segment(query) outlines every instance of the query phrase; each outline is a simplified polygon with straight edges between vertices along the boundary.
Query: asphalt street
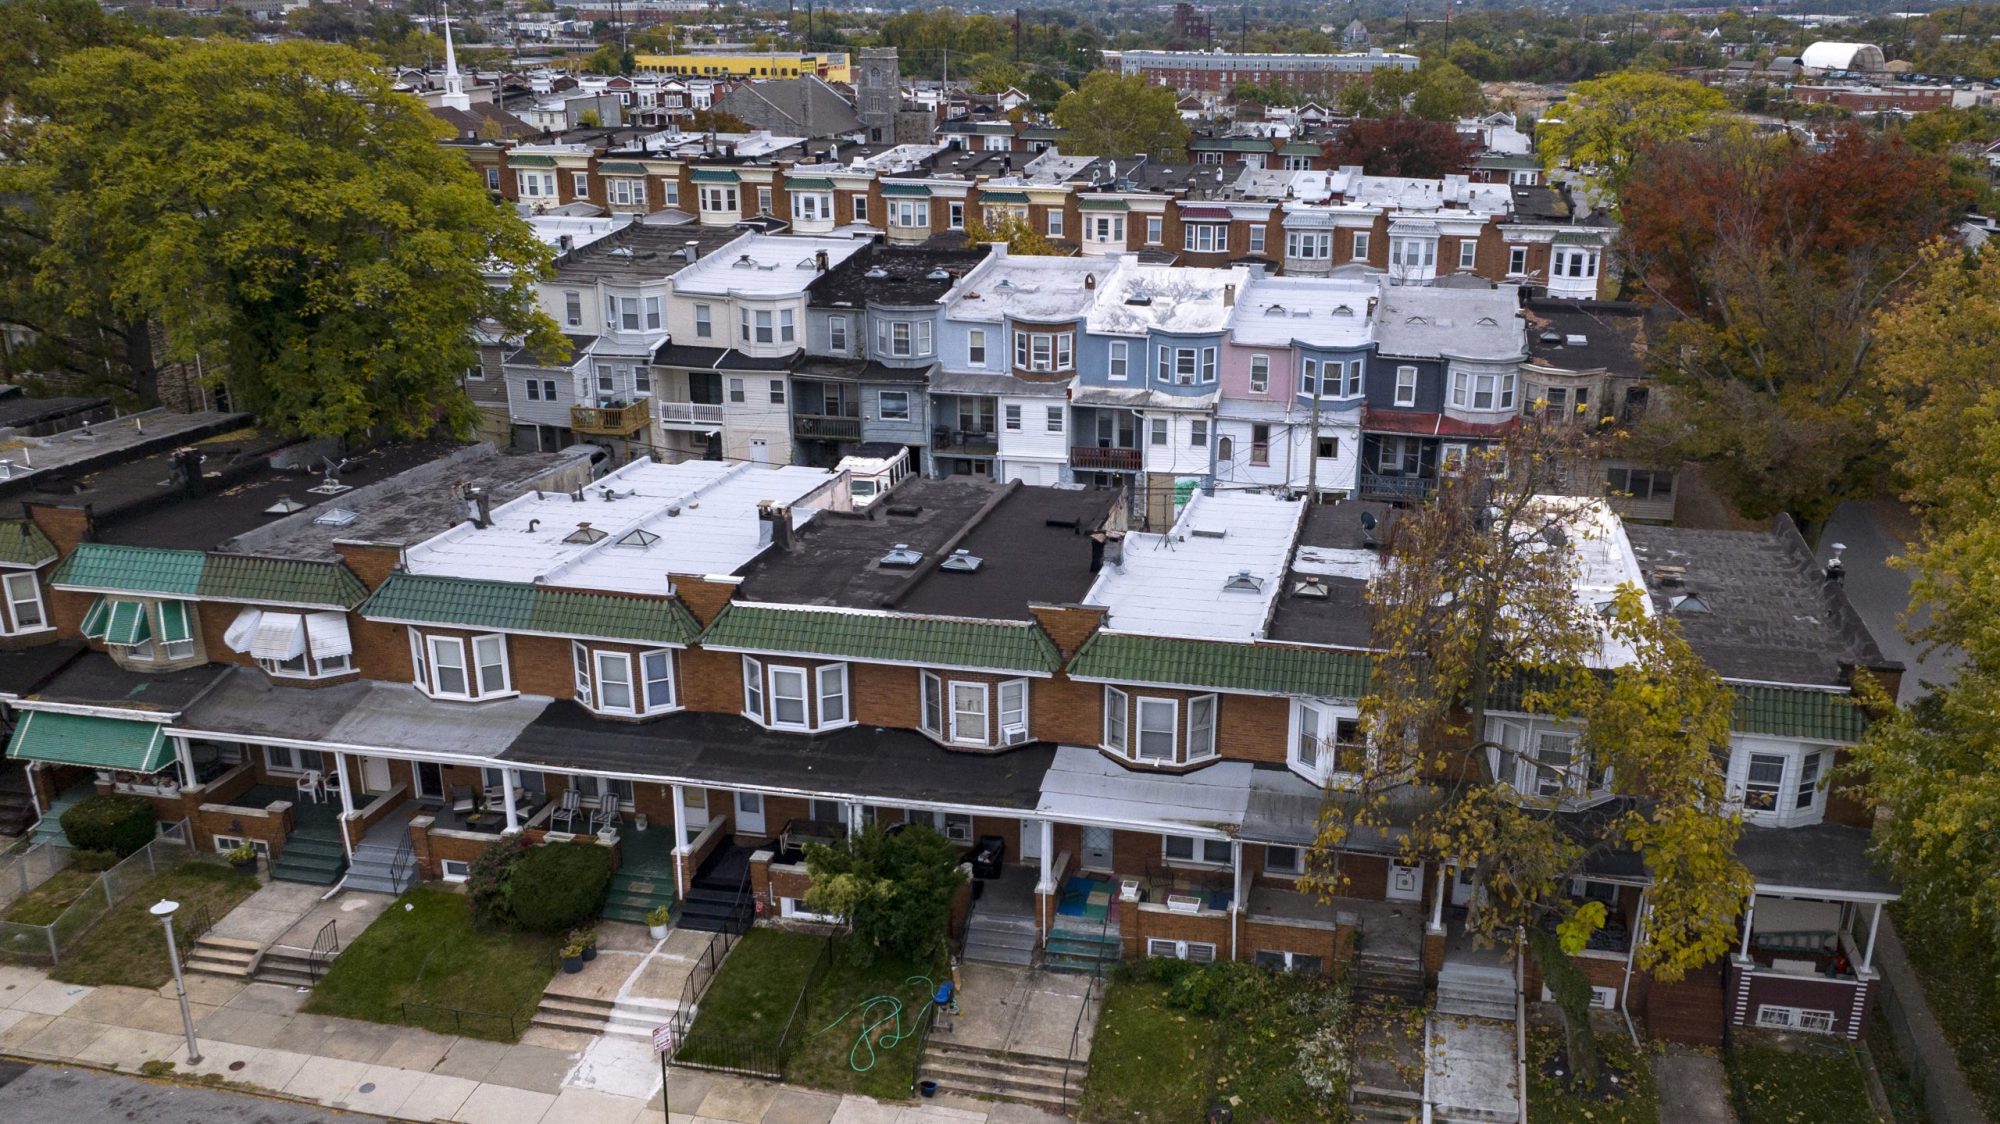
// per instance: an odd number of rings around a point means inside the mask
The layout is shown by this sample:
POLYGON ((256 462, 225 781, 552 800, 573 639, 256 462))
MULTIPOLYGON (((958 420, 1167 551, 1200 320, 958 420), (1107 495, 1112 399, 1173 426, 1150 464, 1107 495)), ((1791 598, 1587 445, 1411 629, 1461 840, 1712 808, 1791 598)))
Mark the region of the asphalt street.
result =
POLYGON ((148 1081, 84 1069, 0 1061, 0 1118, 11 1124, 159 1124, 369 1124, 381 1118, 332 1111, 245 1094, 148 1081))

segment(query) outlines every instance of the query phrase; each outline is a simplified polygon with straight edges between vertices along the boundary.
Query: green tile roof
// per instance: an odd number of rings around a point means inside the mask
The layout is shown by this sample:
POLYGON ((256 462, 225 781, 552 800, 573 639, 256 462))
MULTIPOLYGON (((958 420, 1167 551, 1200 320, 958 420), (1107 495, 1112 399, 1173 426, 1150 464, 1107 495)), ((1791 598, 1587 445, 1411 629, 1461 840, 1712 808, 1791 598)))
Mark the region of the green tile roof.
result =
POLYGON ((1365 652, 1271 644, 1236 643, 1148 636, 1100 631, 1082 646, 1067 669, 1072 678, 1317 697, 1359 698, 1366 689, 1371 657, 1365 652))
POLYGON ((360 604, 368 594, 361 582, 342 563, 88 543, 80 545, 52 574, 51 583, 61 588, 175 598, 268 603, 348 609, 360 604))
POLYGON ((509 167, 556 167, 556 161, 554 157, 545 155, 528 154, 509 156, 508 161, 509 167))
POLYGON ((930 187, 922 183, 883 181, 881 186, 882 194, 886 196, 921 197, 929 197, 931 193, 930 187))
POLYGON ((1731 726, 1739 732, 1783 737, 1851 743, 1858 741, 1867 725, 1866 713, 1851 695, 1818 690, 1767 686, 1732 685, 1736 710, 1731 726))
POLYGON ((33 524, 24 520, 0 522, 0 563, 24 566, 35 566, 56 558, 57 551, 52 542, 33 524))
POLYGON ((1039 627, 1026 623, 798 608, 736 602, 725 608, 700 638, 704 647, 762 652, 793 653, 958 668, 1051 673, 1060 665, 1059 653, 1039 627))
POLYGON ((982 191, 979 196, 979 202, 987 204, 1024 204, 1029 202, 1029 195, 1024 191, 999 191, 982 191))
POLYGON ((32 710, 24 712, 8 745, 7 756, 14 758, 142 773, 155 772, 172 760, 173 752, 161 723, 32 710))
POLYGON ((698 168, 693 171, 691 177, 692 181, 698 183, 738 183, 740 178, 736 171, 728 169, 712 169, 698 168))
POLYGON ((597 170, 602 174, 631 175, 642 175, 647 174, 647 167, 642 163, 623 161, 600 162, 597 170))
POLYGON ((1082 195, 1077 197, 1079 205, 1082 209, 1091 210, 1100 210, 1123 211, 1130 209, 1127 200, 1122 198, 1082 195))
POLYGON ((657 598, 642 598, 548 588, 528 584, 397 573, 392 575, 359 610, 367 619, 641 643, 686 644, 700 629, 679 602, 657 598))
POLYGON ((818 190, 822 191, 832 190, 834 186, 832 179, 825 177, 789 177, 785 182, 786 189, 796 191, 818 190))

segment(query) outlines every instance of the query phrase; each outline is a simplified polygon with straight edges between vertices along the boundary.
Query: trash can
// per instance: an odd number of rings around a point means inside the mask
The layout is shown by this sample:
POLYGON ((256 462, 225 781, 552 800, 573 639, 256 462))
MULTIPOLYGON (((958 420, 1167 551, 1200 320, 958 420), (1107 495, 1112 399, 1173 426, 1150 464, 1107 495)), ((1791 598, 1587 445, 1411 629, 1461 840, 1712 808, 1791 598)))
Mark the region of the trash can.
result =
POLYGON ((974 877, 982 879, 997 879, 1000 875, 1006 847, 1004 838, 994 835, 982 836, 971 858, 974 877))
POLYGON ((930 1079, 919 1080, 919 1092, 922 1097, 929 1098, 934 1097, 938 1089, 938 1082, 930 1079))

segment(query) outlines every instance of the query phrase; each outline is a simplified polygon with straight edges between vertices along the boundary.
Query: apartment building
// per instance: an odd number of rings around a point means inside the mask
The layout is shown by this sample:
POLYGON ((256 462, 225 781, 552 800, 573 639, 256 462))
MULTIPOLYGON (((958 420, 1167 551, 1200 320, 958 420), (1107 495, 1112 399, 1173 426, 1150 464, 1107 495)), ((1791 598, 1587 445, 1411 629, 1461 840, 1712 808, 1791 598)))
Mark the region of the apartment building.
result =
MULTIPOLYGON (((1331 903, 1295 889, 1327 784, 1351 783, 1369 749, 1356 727, 1371 642, 1361 595, 1395 511, 1375 503, 1319 504, 1253 491, 1194 490, 1168 528, 1137 530, 1123 491, 913 476, 883 509, 854 512, 845 473, 801 466, 643 459, 606 471, 582 453, 507 455, 476 446, 404 468, 382 453, 371 484, 327 495, 269 467, 250 470, 243 495, 191 491, 163 509, 150 481, 107 477, 81 502, 34 495, 8 542, 0 696, 15 719, 7 757, 27 770, 39 808, 89 790, 143 794, 207 848, 250 843, 283 878, 397 889, 419 876, 456 880, 503 833, 540 845, 604 845, 622 867, 655 873, 658 904, 682 905, 698 872, 724 860, 748 865, 747 887, 725 917, 799 917, 808 880, 797 846, 869 823, 927 822, 961 843, 999 839, 1006 859, 972 913, 969 955, 981 956, 981 924, 1025 917, 1038 945, 1079 939, 1063 895, 1085 873, 1108 877, 1123 899, 1114 916, 1088 924, 1117 955, 1244 959, 1303 969, 1368 952, 1434 975, 1457 957, 1452 905, 1479 891, 1461 871, 1404 856, 1391 832, 1350 839, 1340 860, 1351 881, 1331 903), (596 832, 561 817, 567 791, 612 814, 596 832), (308 775, 335 779, 329 805, 296 794, 308 775), (330 849, 316 850, 307 822, 330 824, 330 849), (298 511, 264 515, 274 496, 298 511)), ((1648 880, 1643 864, 1613 863, 1571 890, 1608 906, 1610 922, 1578 960, 1604 997, 1661 1036, 1714 1042, 1727 1022, 1856 1037, 1873 1001, 1873 920, 1896 891, 1868 871, 1863 810, 1825 781, 1867 723, 1850 678, 1897 675, 1787 520, 1759 533, 1631 527, 1597 504, 1577 535, 1579 596, 1637 583, 1738 694, 1728 778, 1756 891, 1728 961, 1668 985, 1631 963, 1648 880)), ((1587 767, 1563 773, 1566 728, 1501 704, 1486 734, 1552 767, 1517 779, 1522 798, 1590 808, 1600 795, 1587 767)), ((1012 269, 967 275, 978 284, 1058 282, 1012 269)), ((1508 976, 1534 1002, 1538 981, 1508 976)))
POLYGON ((1123 74, 1144 76, 1148 81, 1186 92, 1218 93, 1231 90, 1240 82, 1271 84, 1320 97, 1337 92, 1343 85, 1384 69, 1415 70, 1419 61, 1416 56, 1374 49, 1348 54, 1275 53, 1233 53, 1218 49, 1210 52, 1137 50, 1122 52, 1119 65, 1123 74))

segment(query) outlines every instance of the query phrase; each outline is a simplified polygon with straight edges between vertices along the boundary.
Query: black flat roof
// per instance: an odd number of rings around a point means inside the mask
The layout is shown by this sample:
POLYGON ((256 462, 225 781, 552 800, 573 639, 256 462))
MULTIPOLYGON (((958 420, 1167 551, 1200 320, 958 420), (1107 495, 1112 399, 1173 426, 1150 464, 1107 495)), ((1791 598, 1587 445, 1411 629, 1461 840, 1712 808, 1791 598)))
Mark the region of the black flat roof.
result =
POLYGON ((860 308, 870 303, 894 306, 930 306, 989 253, 986 245, 959 249, 931 246, 891 247, 874 242, 815 279, 809 286, 809 301, 813 308, 860 308))
POLYGON ((183 711, 230 671, 230 665, 210 664, 179 671, 160 673, 129 671, 119 666, 104 652, 91 651, 65 666, 39 690, 28 696, 39 701, 105 706, 173 713, 183 711))
MULTIPOLYGON (((1266 634, 1275 640, 1359 648, 1369 647, 1372 637, 1364 578, 1298 571, 1296 552, 1293 568, 1289 568, 1266 634), (1324 598, 1301 594, 1300 590, 1313 583, 1326 590, 1324 598)), ((1381 553, 1398 511, 1391 505, 1368 501, 1346 500, 1307 507, 1296 548, 1381 553), (1372 519, 1373 529, 1363 524, 1372 519)))
POLYGON ((881 566, 879 561, 895 544, 905 544, 931 558, 984 507, 1002 497, 1004 486, 962 477, 939 479, 911 477, 863 516, 820 512, 798 532, 796 548, 789 552, 769 550, 745 567, 737 596, 750 601, 839 606, 851 608, 883 608, 887 599, 912 582, 913 569, 881 566))
POLYGON ((1562 370, 1581 371, 1601 368, 1616 376, 1642 378, 1645 373, 1640 341, 1646 320, 1645 308, 1633 303, 1540 299, 1529 302, 1527 309, 1529 319, 1528 344, 1532 362, 1562 370))
POLYGON ((952 803, 980 807, 1032 810, 1038 803, 1043 778, 1054 758, 1055 747, 1039 742, 996 754, 948 751, 915 731, 863 726, 817 735, 771 733, 737 715, 684 713, 641 724, 601 720, 571 701, 556 701, 518 735, 498 759, 525 766, 584 769, 728 787, 749 786, 835 798, 952 803))
POLYGON ((1825 687, 1847 687, 1849 665, 1889 669, 1900 665, 1886 658, 1848 601, 1842 583, 1826 579, 1792 520, 1781 514, 1766 531, 1705 530, 1626 523, 1625 530, 1648 581, 1648 591, 1658 610, 1675 618, 1695 652, 1724 678, 1825 687))
POLYGON ((0 652, 0 695, 19 697, 33 693, 70 662, 86 650, 85 645, 75 641, 60 642, 0 652))
POLYGON ((1896 885, 1880 871, 1868 854, 1868 833, 1862 829, 1839 824, 1825 823, 1805 827, 1783 828, 1744 826, 1735 853, 1760 886, 1821 890, 1830 894, 1897 895, 1896 885))
POLYGON ((15 388, 10 393, 0 394, 0 427, 15 428, 34 425, 54 419, 85 413, 102 413, 108 417, 110 403, 107 399, 87 397, 31 397, 15 388))
POLYGON ((1102 527, 1122 492, 1025 486, 1021 485, 985 513, 957 545, 982 560, 979 569, 970 573, 946 571, 933 567, 912 586, 896 607, 907 612, 1030 621, 1030 603, 1074 604, 1086 597, 1096 577, 1092 533, 1102 527))

